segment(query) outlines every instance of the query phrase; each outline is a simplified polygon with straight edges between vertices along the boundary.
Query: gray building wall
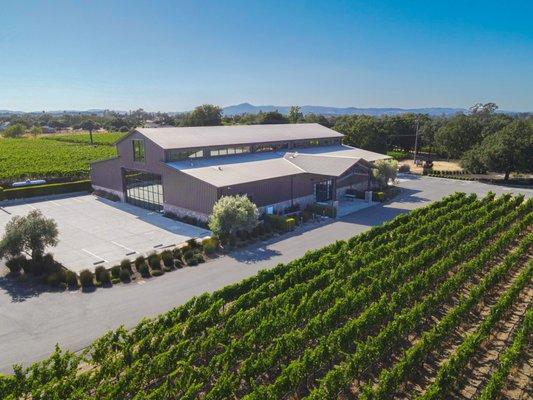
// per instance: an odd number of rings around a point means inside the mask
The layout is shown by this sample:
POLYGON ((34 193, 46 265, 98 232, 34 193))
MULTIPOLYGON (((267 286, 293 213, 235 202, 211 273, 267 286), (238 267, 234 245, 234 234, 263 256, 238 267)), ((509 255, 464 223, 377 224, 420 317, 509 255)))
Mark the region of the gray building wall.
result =
POLYGON ((119 157, 100 161, 91 164, 90 176, 94 190, 103 190, 118 195, 123 201, 123 185, 121 165, 122 161, 119 157))

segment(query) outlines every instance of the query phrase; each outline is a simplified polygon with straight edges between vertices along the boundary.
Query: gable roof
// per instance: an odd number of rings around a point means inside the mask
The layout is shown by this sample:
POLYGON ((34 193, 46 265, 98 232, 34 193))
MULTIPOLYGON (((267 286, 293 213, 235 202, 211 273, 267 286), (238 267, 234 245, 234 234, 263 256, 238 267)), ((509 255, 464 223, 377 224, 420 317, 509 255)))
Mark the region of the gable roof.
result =
POLYGON ((192 148, 199 147, 233 145, 284 141, 326 138, 340 138, 344 136, 340 133, 316 123, 304 123, 300 124, 284 124, 250 125, 213 126, 193 127, 138 128, 133 131, 141 134, 164 149, 192 148))
POLYGON ((337 177, 362 160, 369 161, 360 157, 362 153, 373 160, 390 158, 388 156, 342 145, 336 146, 326 146, 313 148, 313 153, 305 154, 299 152, 276 152, 252 153, 223 157, 213 157, 202 159, 194 159, 165 163, 170 167, 217 187, 221 187, 281 177, 307 173, 337 177))

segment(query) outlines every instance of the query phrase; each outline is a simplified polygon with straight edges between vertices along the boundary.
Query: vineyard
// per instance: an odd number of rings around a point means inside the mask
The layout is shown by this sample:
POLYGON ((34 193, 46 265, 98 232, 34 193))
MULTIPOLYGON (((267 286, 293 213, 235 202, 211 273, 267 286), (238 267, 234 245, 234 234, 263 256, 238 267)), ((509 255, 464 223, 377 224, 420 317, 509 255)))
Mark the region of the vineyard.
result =
POLYGON ((19 138, 15 139, 3 138, 0 142, 0 181, 8 181, 37 178, 68 177, 78 178, 88 176, 89 164, 94 161, 112 157, 116 155, 115 147, 109 146, 96 146, 51 140, 43 138, 19 138))
POLYGON ((49 358, 26 369, 15 366, 13 375, 0 378, 0 398, 13 399, 262 399, 495 399, 503 397, 526 398, 531 385, 526 354, 531 354, 533 322, 533 264, 531 248, 533 241, 533 201, 510 195, 495 197, 492 193, 481 199, 458 193, 426 207, 413 211, 346 241, 340 241, 287 264, 281 265, 211 294, 205 294, 153 320, 143 320, 131 332, 121 328, 100 338, 80 355, 58 350, 49 358))
MULTIPOLYGON (((42 137, 48 140, 58 141, 63 142, 85 144, 90 144, 90 133, 76 133, 74 134, 55 134, 44 136, 42 137)), ((115 142, 117 141, 125 135, 125 133, 119 132, 106 132, 104 133, 93 133, 93 143, 97 145, 101 145, 114 146, 115 142)))

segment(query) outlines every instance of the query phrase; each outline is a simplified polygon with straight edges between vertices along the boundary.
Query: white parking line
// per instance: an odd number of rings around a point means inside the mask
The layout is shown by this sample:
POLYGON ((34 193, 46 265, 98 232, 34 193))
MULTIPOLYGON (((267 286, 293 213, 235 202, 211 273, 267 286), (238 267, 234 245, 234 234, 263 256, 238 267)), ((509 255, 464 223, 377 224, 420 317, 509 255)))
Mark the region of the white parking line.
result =
POLYGON ((115 245, 125 249, 131 252, 136 253, 138 253, 135 250, 121 244, 114 241, 111 241, 111 243, 115 244, 115 245))
POLYGON ((96 258, 105 262, 107 262, 109 261, 85 249, 81 249, 81 250, 90 255, 96 258))
POLYGON ((27 206, 28 206, 34 210, 36 210, 38 209, 30 204, 27 204, 27 206))

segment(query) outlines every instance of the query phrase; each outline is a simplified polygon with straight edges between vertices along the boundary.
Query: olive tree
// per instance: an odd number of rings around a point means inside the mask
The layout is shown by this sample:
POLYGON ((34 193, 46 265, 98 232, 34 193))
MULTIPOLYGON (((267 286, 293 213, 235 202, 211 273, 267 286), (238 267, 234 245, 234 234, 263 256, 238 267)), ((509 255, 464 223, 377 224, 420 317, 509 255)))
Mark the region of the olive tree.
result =
POLYGON ((374 163, 374 167, 372 170, 372 174, 375 180, 379 183, 381 187, 385 188, 390 180, 394 180, 396 177, 398 168, 398 164, 396 160, 379 160, 374 163))
POLYGON ((214 205, 212 214, 209 221, 209 228, 221 239, 225 240, 233 235, 238 231, 250 231, 257 225, 259 213, 256 205, 245 195, 239 195, 235 196, 225 196, 220 198, 214 205))
POLYGON ((14 216, 6 225, 4 234, 0 243, 0 257, 15 257, 24 252, 30 253, 33 260, 40 260, 42 257, 47 246, 55 246, 58 242, 58 232, 56 222, 43 216, 39 210, 33 210, 25 216, 14 216))

